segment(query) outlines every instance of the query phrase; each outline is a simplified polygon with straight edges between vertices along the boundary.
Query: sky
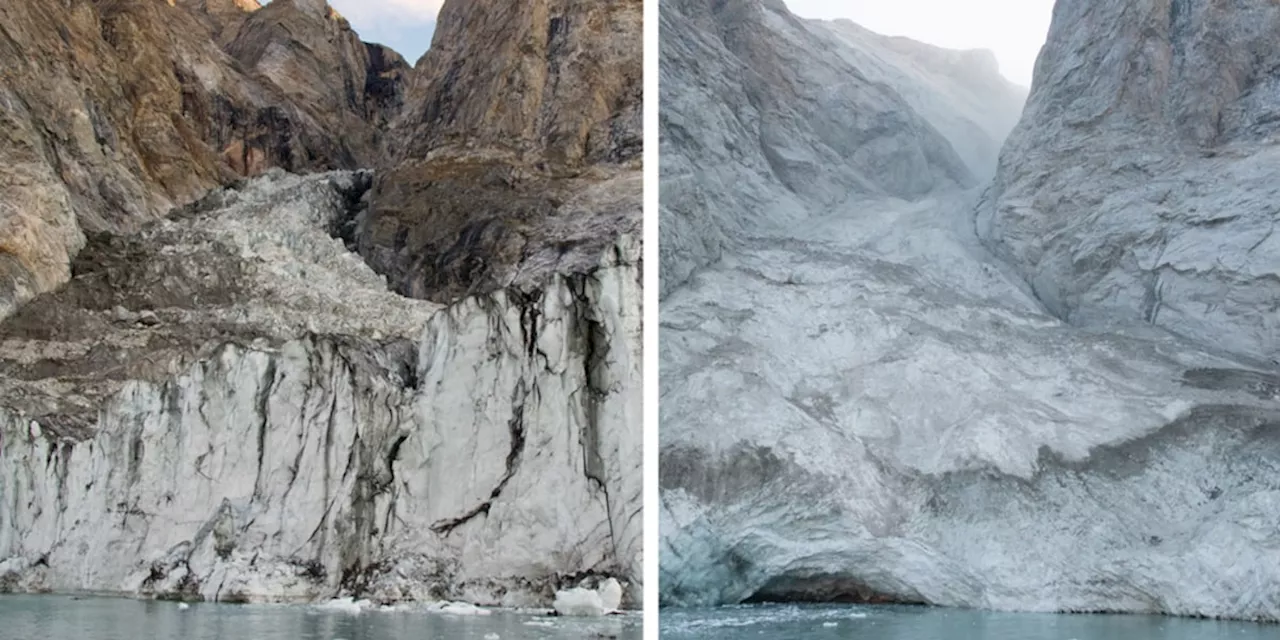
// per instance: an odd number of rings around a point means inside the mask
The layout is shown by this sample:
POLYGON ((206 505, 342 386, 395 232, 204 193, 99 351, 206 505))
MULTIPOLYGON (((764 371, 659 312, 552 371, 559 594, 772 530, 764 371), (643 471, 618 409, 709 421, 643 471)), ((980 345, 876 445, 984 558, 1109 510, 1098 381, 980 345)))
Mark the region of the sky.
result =
POLYGON ((437 15, 444 0, 329 0, 330 5, 346 18, 364 41, 387 45, 402 55, 412 66, 429 47, 437 15))
POLYGON ((412 66, 429 47, 436 23, 436 17, 444 0, 329 0, 329 4, 348 21, 364 41, 386 45, 399 52, 412 66))
POLYGON ((1037 55, 1046 38, 1053 9, 1053 0, 786 0, 789 10, 802 17, 827 19, 848 18, 866 28, 885 35, 904 36, 941 47, 963 49, 991 49, 999 61, 1002 75, 1015 83, 1029 87, 1037 55))
MULTIPOLYGON (((939 46, 958 49, 983 48, 995 52, 1003 75, 1014 82, 1029 87, 1036 57, 1045 39, 1052 14, 1053 0, 786 0, 791 11, 803 17, 828 19, 848 18, 869 29, 887 35, 900 35, 939 46)), ((346 18, 365 41, 381 43, 393 48, 413 65, 429 46, 442 0, 328 0, 346 18)))

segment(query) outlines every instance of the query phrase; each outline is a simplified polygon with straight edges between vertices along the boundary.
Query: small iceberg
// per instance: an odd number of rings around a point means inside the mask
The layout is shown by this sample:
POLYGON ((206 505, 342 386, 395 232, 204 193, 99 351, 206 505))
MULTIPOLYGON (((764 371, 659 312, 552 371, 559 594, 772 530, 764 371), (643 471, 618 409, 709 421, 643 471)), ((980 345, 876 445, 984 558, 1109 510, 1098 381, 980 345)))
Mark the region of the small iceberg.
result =
POLYGON ((442 604, 437 610, 438 612, 453 615, 465 616, 492 615, 491 611, 469 603, 461 602, 448 602, 442 604))
POLYGON ((615 578, 609 578, 596 589, 575 588, 557 591, 553 607, 559 615, 573 617, 598 617, 607 615, 617 612, 621 603, 622 591, 621 586, 615 578))
POLYGON ((373 606, 372 602, 368 600, 355 600, 350 597, 344 597, 331 600, 327 602, 315 605, 316 608, 327 611, 340 613, 355 614, 359 614, 373 606))

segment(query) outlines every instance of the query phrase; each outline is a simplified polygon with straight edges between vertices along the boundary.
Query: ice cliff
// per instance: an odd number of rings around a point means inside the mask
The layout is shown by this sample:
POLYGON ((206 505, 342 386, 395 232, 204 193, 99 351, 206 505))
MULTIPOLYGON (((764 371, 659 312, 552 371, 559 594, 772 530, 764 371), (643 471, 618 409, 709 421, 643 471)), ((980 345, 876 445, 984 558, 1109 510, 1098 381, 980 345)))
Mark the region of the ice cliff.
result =
MULTIPOLYGON (((1260 133, 1276 100, 1262 72, 1275 49, 1248 35, 1274 29, 1275 5, 1257 0, 1238 13, 1191 3, 1060 0, 1025 114, 1003 149, 993 187, 962 190, 974 180, 924 181, 917 189, 887 190, 879 182, 852 184, 836 198, 818 199, 762 161, 760 123, 789 112, 799 127, 816 126, 793 93, 823 55, 851 61, 826 87, 865 96, 899 96, 881 103, 885 116, 850 98, 824 119, 863 118, 879 122, 878 143, 859 147, 869 166, 891 168, 909 145, 942 139, 959 157, 976 157, 947 120, 982 110, 905 65, 883 40, 846 25, 800 21, 773 3, 664 3, 663 169, 684 167, 663 199, 662 239, 679 236, 672 254, 663 246, 661 330, 661 603, 671 605, 777 601, 911 602, 1020 611, 1120 611, 1278 620, 1280 497, 1273 476, 1280 459, 1280 374, 1261 348, 1230 350, 1262 325, 1272 279, 1261 265, 1268 252, 1247 253, 1277 212, 1267 206, 1270 142, 1260 133), (1220 265, 1184 271, 1195 292, 1165 285, 1163 320, 1144 313, 1133 297, 1125 288, 1148 264, 1128 256, 1150 232, 1220 265), (1237 117, 1251 134, 1205 158, 1185 149, 1175 156, 1139 114, 1163 113, 1170 122, 1200 123, 1193 113, 1221 101, 1222 131, 1237 117), (751 77, 737 38, 748 32, 758 49, 784 52, 782 68, 758 82, 779 101, 768 115, 727 78, 751 77), (1156 171, 1171 166, 1228 171, 1148 207, 1135 195, 1182 174, 1156 171), (1178 63, 1153 78, 1136 61, 1174 61, 1196 49, 1227 66, 1201 76, 1178 63), (1178 317, 1232 317, 1214 334, 1186 329, 1178 317), (858 54, 836 47, 831 32, 861 34, 858 54), (1232 93, 1196 97, 1211 80, 1231 83, 1232 93), (1221 43, 1238 35, 1248 46, 1227 57, 1221 43), (1196 216, 1225 217, 1220 223, 1186 224, 1196 216), (862 89, 858 81, 873 74, 885 83, 862 89), (1059 291, 1096 292, 1096 297, 1045 294, 1059 291)), ((787 162, 815 167, 811 176, 854 171, 856 162, 834 162, 825 146, 793 134, 787 162)), ((1016 93, 980 89, 992 113, 1017 110, 1016 93)), ((991 73, 980 55, 954 55, 969 62, 967 77, 991 73)))
POLYGON ((593 572, 638 577, 640 545, 640 339, 638 245, 624 237, 595 270, 554 280, 541 290, 498 292, 443 306, 390 294, 381 279, 328 232, 370 175, 343 173, 304 178, 275 174, 215 195, 201 206, 127 239, 105 238, 90 244, 69 287, 30 303, 6 323, 0 365, 4 369, 0 522, 0 573, 7 589, 105 592, 223 600, 306 600, 350 592, 387 600, 444 598, 505 605, 545 604, 565 577, 593 572))
POLYGON ((0 220, 7 232, 0 250, 0 591, 88 592, 221 601, 297 601, 348 596, 390 600, 446 599, 493 605, 550 606, 556 591, 616 577, 626 586, 626 606, 641 605, 641 305, 638 1, 446 2, 431 52, 413 70, 391 50, 361 42, 344 19, 320 1, 142 0, 111 2, 21 0, 0 6, 0 123, 0 220))

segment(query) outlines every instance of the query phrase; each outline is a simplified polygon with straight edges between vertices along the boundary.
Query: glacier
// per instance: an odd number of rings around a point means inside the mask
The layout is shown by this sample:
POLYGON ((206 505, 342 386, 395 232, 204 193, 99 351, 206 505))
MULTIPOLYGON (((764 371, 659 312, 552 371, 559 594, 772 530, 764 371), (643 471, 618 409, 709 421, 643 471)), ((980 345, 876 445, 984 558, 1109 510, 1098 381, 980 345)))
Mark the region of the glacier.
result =
POLYGON ((340 172, 303 177, 273 171, 236 188, 224 189, 133 236, 92 239, 82 255, 84 270, 65 289, 34 300, 8 320, 0 352, 5 402, 0 423, 0 590, 94 593, 231 602, 307 602, 353 594, 381 601, 458 600, 493 606, 542 606, 563 585, 593 575, 621 577, 634 603, 641 601, 641 332, 640 242, 623 235, 593 270, 552 279, 541 289, 504 290, 445 305, 398 296, 335 233, 367 200, 370 172, 340 172), (156 311, 132 312, 141 299, 156 311))
MULTIPOLYGON (((1228 263, 1187 288, 1167 286, 1161 321, 1076 295, 1067 307, 1045 291, 1087 286, 1130 304, 1119 277, 1095 279, 1098 267, 1136 274, 1134 260, 1102 262, 1088 251, 1136 252, 1135 233, 1169 233, 1179 224, 1141 209, 1113 182, 1086 179, 1160 151, 1131 136, 1121 150, 1091 148, 1126 132, 1106 128, 1108 88, 1127 98, 1127 86, 1089 80, 1138 34, 1162 33, 1171 11, 1201 24, 1189 31, 1207 43, 1227 9, 1186 10, 1189 3, 1061 1, 1021 120, 956 127, 980 114, 1020 113, 1022 93, 1001 84, 982 54, 970 52, 902 54, 919 44, 879 37, 853 25, 801 20, 776 1, 741 3, 731 9, 691 0, 663 4, 663 242, 661 303, 660 602, 668 607, 788 601, 911 603, 1031 612, 1125 612, 1280 620, 1280 484, 1280 369, 1238 336, 1257 335, 1271 282, 1263 269, 1228 263), (815 127, 806 97, 791 94, 816 69, 829 69, 828 106, 879 124, 865 165, 841 160, 810 138, 794 135, 783 164, 774 162, 768 127, 815 127), (1175 291, 1204 292, 1228 277, 1236 288, 1207 319, 1175 291), (841 188, 823 192, 788 178, 789 167, 811 167, 813 179, 838 174, 841 188), (1058 105, 1094 106, 1094 119, 1063 123, 1058 105), (916 184, 900 181, 896 163, 907 154, 919 160, 916 184), (927 73, 919 66, 960 60, 967 74, 927 73), (1113 206, 1100 215, 1069 214, 1101 199, 1113 206), (1217 340, 1206 327, 1224 315, 1236 319, 1217 340), (1200 317, 1199 331, 1176 317, 1200 317)), ((1275 146, 1253 138, 1233 156, 1199 164, 1203 177, 1233 161, 1231 176, 1184 199, 1164 192, 1166 209, 1242 205, 1240 219, 1198 225, 1179 242, 1199 256, 1230 256, 1277 212, 1266 204, 1275 146)), ((1269 25, 1274 6, 1247 1, 1253 19, 1269 25)), ((1156 179, 1135 172, 1123 186, 1143 194, 1156 179)), ((1269 100, 1255 88, 1235 108, 1269 100)))

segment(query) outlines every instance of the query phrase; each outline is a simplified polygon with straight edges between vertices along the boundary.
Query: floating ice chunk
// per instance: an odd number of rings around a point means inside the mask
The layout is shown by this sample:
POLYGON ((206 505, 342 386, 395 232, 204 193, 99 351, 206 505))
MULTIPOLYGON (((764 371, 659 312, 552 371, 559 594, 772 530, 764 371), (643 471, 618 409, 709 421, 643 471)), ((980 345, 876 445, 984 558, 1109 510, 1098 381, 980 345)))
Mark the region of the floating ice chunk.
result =
POLYGON ((824 622, 822 626, 825 628, 833 628, 838 627, 839 623, 835 622, 824 622))
POLYGON ((488 633, 484 635, 484 640, 499 640, 500 638, 499 634, 495 633, 488 633))
POLYGON ((599 593, 606 613, 617 612, 621 605, 622 595, 622 589, 620 584, 615 578, 610 578, 597 588, 597 593, 599 593))
POLYGON ((350 597, 344 597, 331 600, 324 603, 317 604, 316 607, 323 610, 340 613, 355 614, 360 614, 364 610, 372 606, 371 602, 367 600, 363 600, 357 601, 350 597))
POLYGON ((621 603, 622 590, 620 585, 616 579, 610 578, 597 589, 574 588, 557 592, 553 606, 558 614, 563 616, 586 617, 597 617, 616 612, 621 603))
POLYGON ((459 602, 444 603, 439 609, 439 612, 454 615, 491 615, 491 611, 481 608, 469 603, 459 602))
POLYGON ((532 620, 524 623, 525 626, 541 627, 548 628, 553 628, 556 626, 555 622, 548 620, 532 620))
POLYGON ((602 599, 597 591, 583 588, 572 588, 572 589, 557 591, 553 606, 557 613, 563 616, 586 617, 596 617, 605 615, 605 609, 602 599))
POLYGON ((183 602, 179 602, 176 607, 180 610, 185 610, 190 608, 190 604, 183 602))

